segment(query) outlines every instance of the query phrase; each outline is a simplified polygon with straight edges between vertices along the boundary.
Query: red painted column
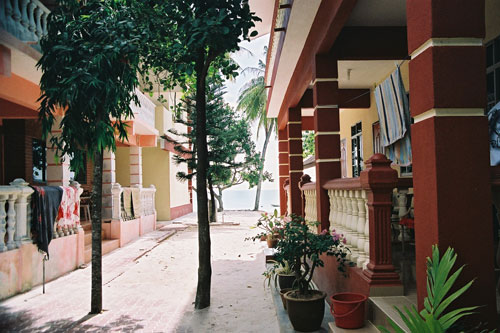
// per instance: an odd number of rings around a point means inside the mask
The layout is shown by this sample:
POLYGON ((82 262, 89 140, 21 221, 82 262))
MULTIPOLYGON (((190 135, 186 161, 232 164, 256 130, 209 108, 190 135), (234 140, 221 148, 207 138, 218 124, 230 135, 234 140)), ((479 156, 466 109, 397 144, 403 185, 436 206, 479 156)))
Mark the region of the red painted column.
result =
POLYGON ((317 55, 313 67, 313 95, 314 117, 315 143, 316 181, 317 209, 317 215, 318 219, 321 223, 320 230, 329 229, 329 199, 327 191, 322 188, 326 181, 336 178, 341 178, 340 151, 340 139, 339 102, 337 60, 330 57, 317 55))
POLYGON ((489 322, 490 328, 496 327, 496 310, 493 265, 492 207, 491 194, 487 119, 483 116, 486 99, 485 88, 485 53, 482 45, 485 23, 485 9, 484 0, 468 1, 424 0, 407 0, 408 45, 411 56, 410 69, 411 111, 414 122, 412 133, 417 279, 418 302, 421 309, 426 295, 426 257, 430 256, 432 244, 438 244, 442 253, 450 246, 454 248, 458 255, 457 265, 467 264, 460 280, 460 285, 469 280, 477 278, 472 287, 459 301, 460 305, 480 305, 480 320, 489 322))
POLYGON ((303 174, 302 138, 301 108, 299 107, 288 109, 289 114, 287 127, 288 133, 288 160, 289 164, 290 196, 291 213, 299 216, 303 215, 301 191, 299 187, 300 180, 303 174))
POLYGON ((400 279, 392 263, 391 227, 392 199, 393 189, 396 187, 398 178, 397 171, 391 168, 391 161, 381 154, 375 154, 365 162, 366 166, 366 170, 362 171, 360 177, 362 186, 367 192, 369 228, 370 259, 366 270, 362 271, 370 281, 370 285, 401 285, 400 279))
POLYGON ((287 195, 284 188, 284 182, 288 179, 289 175, 288 160, 288 133, 287 128, 278 130, 278 142, 279 156, 278 155, 279 162, 279 182, 280 204, 280 215, 285 215, 287 207, 287 195))

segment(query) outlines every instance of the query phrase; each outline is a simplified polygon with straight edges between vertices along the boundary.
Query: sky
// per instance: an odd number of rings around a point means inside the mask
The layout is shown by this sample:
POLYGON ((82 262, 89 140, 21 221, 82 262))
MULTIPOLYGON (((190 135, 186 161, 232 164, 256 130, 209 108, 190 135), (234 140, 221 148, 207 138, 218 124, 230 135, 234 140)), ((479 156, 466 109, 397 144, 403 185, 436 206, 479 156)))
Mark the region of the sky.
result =
MULTIPOLYGON (((240 46, 250 51, 253 55, 249 54, 248 52, 242 51, 233 54, 233 58, 242 68, 249 67, 257 67, 259 59, 265 62, 264 47, 268 45, 269 39, 269 33, 249 42, 241 42, 240 46)), ((269 143, 264 167, 266 171, 270 172, 273 176, 274 182, 264 182, 262 188, 265 189, 278 189, 279 176, 278 169, 278 150, 277 137, 273 135, 269 143)), ((253 78, 249 73, 247 76, 239 75, 235 81, 226 81, 226 88, 227 92, 225 96, 226 102, 235 108, 241 87, 247 82, 253 78)), ((257 139, 257 128, 256 124, 252 124, 253 139, 260 153, 264 142, 264 134, 262 130, 257 139)), ((233 190, 243 190, 248 189, 248 184, 246 183, 230 188, 233 190)))

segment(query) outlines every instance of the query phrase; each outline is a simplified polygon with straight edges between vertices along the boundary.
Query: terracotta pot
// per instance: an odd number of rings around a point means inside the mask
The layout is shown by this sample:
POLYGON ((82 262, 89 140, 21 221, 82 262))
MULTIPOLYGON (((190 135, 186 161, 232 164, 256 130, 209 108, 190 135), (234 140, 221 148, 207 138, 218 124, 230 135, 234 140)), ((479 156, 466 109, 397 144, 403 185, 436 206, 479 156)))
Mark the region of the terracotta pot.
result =
POLYGON ((280 291, 280 295, 283 305, 284 309, 287 310, 287 303, 285 297, 284 299, 284 294, 292 290, 292 288, 282 288, 280 291))
POLYGON ((274 238, 270 235, 268 235, 267 238, 267 244, 269 248, 275 248, 277 244, 278 240, 274 238))
POLYGON ((300 298, 296 297, 296 291, 289 291, 283 296, 286 300, 288 313, 291 323, 295 330, 303 332, 310 332, 320 330, 324 315, 326 293, 321 291, 313 290, 311 293, 311 297, 305 298, 300 298))
POLYGON ((267 239, 267 235, 263 235, 262 237, 261 235, 260 241, 266 241, 267 239))
POLYGON ((294 274, 290 275, 282 274, 278 274, 278 279, 281 290, 286 289, 286 288, 291 289, 295 280, 295 276, 294 274))

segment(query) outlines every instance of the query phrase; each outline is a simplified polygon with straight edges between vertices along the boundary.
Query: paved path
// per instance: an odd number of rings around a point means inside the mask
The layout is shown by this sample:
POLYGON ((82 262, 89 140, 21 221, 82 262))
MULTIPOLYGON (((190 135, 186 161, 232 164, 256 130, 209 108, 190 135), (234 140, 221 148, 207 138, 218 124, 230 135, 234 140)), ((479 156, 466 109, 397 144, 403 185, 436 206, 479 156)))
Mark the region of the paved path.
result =
MULTIPOLYGON (((193 310, 197 278, 197 228, 192 226, 165 239, 173 230, 166 228, 153 232, 130 244, 103 257, 103 301, 104 313, 89 317, 90 301, 90 266, 73 272, 47 284, 45 296, 39 287, 0 303, 0 332, 101 332, 106 331, 141 332, 279 332, 277 317, 270 294, 263 286, 264 259, 262 252, 265 243, 254 243, 243 239, 258 232, 249 228, 260 215, 253 212, 230 212, 225 215, 225 221, 239 222, 241 225, 215 226, 211 228, 212 240, 212 298, 210 307, 203 310, 193 310)), ((178 218, 178 222, 189 224, 195 221, 195 215, 178 218)))

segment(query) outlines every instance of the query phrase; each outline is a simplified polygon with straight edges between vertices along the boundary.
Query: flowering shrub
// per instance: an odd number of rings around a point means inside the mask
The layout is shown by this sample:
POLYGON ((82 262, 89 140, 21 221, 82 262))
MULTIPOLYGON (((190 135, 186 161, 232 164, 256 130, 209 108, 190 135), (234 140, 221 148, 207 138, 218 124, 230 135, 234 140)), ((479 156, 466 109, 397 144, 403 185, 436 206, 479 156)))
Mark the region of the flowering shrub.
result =
POLYGON ((281 236, 276 247, 277 251, 275 258, 277 262, 284 265, 288 262, 295 274, 297 287, 299 294, 304 295, 309 294, 310 290, 310 284, 315 270, 318 266, 323 267, 324 263, 320 256, 325 253, 330 256, 335 256, 339 264, 338 269, 345 273, 345 266, 348 261, 346 257, 350 251, 345 245, 346 242, 344 237, 334 232, 330 233, 326 230, 318 234, 313 233, 309 228, 311 224, 317 226, 319 222, 310 223, 306 222, 303 218, 292 214, 288 222, 284 224, 283 229, 279 231, 281 236))
POLYGON ((259 239, 264 236, 268 237, 273 239, 279 236, 282 229, 287 219, 280 216, 279 217, 276 209, 273 214, 266 213, 262 213, 256 225, 250 228, 258 228, 264 231, 250 238, 255 241, 259 239))

